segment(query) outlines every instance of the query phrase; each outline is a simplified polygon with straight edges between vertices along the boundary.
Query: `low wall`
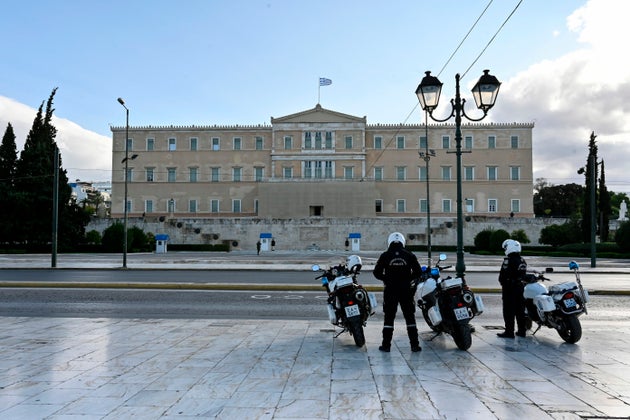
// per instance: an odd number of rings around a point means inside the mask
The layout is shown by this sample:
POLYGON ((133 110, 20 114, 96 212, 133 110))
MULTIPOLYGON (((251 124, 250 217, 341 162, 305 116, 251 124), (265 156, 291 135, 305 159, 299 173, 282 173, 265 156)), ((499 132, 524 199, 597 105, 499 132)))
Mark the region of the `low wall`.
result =
MULTIPOLYGON (((395 230, 407 235, 409 245, 426 244, 427 218, 328 219, 315 217, 300 219, 272 219, 250 218, 203 219, 187 218, 160 219, 159 218, 128 218, 128 227, 136 226, 148 233, 169 235, 169 244, 213 244, 228 243, 232 249, 256 249, 256 244, 262 233, 271 234, 278 250, 320 249, 325 250, 337 250, 346 248, 346 241, 352 233, 361 235, 359 245, 361 250, 381 250, 385 248, 387 236, 395 230)), ((463 228, 465 246, 474 245, 474 236, 486 229, 503 229, 511 233, 516 230, 523 230, 531 241, 530 245, 539 245, 540 231, 546 226, 565 223, 567 219, 533 218, 502 218, 470 217, 466 216, 463 228)), ((457 242, 457 218, 432 218, 430 222, 432 231, 431 240, 432 246, 455 246, 457 242)), ((94 230, 101 232, 120 219, 95 219, 86 227, 87 231, 94 230)))

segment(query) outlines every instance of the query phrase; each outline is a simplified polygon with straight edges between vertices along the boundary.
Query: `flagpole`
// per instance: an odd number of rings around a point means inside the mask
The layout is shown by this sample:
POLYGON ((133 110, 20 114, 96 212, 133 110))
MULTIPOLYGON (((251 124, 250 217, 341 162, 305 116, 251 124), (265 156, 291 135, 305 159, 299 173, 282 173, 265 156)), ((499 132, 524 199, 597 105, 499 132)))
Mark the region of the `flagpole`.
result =
POLYGON ((318 99, 317 104, 320 104, 320 98, 321 84, 318 78, 318 99))

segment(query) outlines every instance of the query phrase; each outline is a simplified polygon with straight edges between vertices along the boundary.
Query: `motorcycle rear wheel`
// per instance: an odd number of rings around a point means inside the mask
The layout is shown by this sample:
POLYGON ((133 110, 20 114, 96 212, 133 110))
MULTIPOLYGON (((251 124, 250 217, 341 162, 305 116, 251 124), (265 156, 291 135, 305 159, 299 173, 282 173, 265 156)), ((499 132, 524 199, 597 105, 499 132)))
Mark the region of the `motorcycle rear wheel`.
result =
POLYGON ((456 345, 461 350, 467 350, 471 347, 472 343, 472 338, 470 326, 469 324, 460 324, 458 323, 454 325, 452 335, 456 345))
POLYGON ((582 331, 581 324, 577 316, 571 315, 563 319, 560 324, 560 328, 558 329, 558 333, 563 340, 569 344, 573 344, 577 342, 581 339, 582 331))
POLYGON ((348 320, 349 326, 349 331, 353 338, 357 347, 362 347, 365 343, 365 337, 363 328, 363 324, 361 318, 357 316, 352 319, 348 320))

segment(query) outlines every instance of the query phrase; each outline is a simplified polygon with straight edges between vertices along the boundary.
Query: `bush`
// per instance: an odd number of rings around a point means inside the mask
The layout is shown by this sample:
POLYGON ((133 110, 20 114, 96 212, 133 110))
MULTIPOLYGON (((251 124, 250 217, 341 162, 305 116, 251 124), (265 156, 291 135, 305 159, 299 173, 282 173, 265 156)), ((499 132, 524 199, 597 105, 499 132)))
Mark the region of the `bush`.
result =
POLYGON ((490 239, 490 245, 489 250, 495 253, 502 251, 502 245, 505 240, 510 238, 510 234, 506 230, 500 229, 492 232, 490 239))
POLYGON ((104 252, 122 252, 123 248, 123 236, 124 228, 122 223, 117 222, 106 228, 103 232, 102 241, 101 241, 104 252))
POLYGON ((490 251, 490 238, 493 232, 493 229, 485 229, 477 234, 474 239, 474 243, 476 250, 481 251, 490 251))
POLYGON ((630 252, 630 221, 625 221, 620 224, 615 234, 615 241, 622 252, 630 252))
POLYGON ((541 235, 539 239, 539 243, 550 245, 556 247, 563 245, 574 243, 581 242, 581 229, 573 222, 568 222, 562 225, 551 225, 546 227, 541 230, 541 235))
POLYGON ((523 229, 518 229, 520 230, 516 230, 511 233, 511 239, 517 240, 518 241, 522 244, 527 244, 531 242, 528 237, 526 233, 523 229))
POLYGON ((94 245, 100 245, 102 240, 102 236, 99 232, 95 230, 92 230, 86 233, 86 240, 87 244, 94 245))

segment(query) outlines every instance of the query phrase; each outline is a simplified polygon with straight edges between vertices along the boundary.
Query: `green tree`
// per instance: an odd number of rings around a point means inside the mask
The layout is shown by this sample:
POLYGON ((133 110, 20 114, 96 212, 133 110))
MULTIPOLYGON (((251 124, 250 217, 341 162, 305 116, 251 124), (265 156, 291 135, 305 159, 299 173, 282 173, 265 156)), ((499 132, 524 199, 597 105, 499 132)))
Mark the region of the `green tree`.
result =
POLYGON ((601 173, 599 187, 599 203, 600 225, 600 236, 601 242, 608 242, 609 238, 609 223, 612 210, 611 203, 611 198, 606 185, 605 178, 605 171, 604 162, 602 159, 601 166, 601 173))
POLYGON ((477 234, 474 239, 474 244, 476 249, 480 250, 489 251, 490 249, 490 239, 494 229, 484 229, 477 234))
POLYGON ((518 241, 522 244, 526 244, 531 242, 526 233, 523 229, 518 229, 520 230, 516 230, 511 233, 510 238, 518 241))
MULTIPOLYGON (((39 108, 16 165, 15 189, 17 196, 15 208, 17 216, 11 222, 16 230, 16 240, 31 248, 48 248, 51 238, 55 158, 58 149, 55 141, 57 130, 52 123, 54 110, 53 101, 57 88, 55 88, 49 96, 44 112, 44 102, 39 108)), ((71 191, 66 173, 59 158, 58 183, 58 240, 60 249, 67 249, 82 241, 85 235, 85 227, 89 221, 83 212, 71 199, 71 191)))
POLYGON ((584 194, 584 187, 577 184, 551 185, 541 182, 537 184, 537 188, 534 194, 534 212, 537 217, 570 217, 575 214, 580 212, 580 203, 582 202, 584 194))
MULTIPOLYGON (((585 243, 591 243, 591 192, 593 188, 597 189, 597 185, 592 185, 591 179, 598 180, 597 171, 597 158, 598 148, 595 140, 596 136, 593 131, 590 137, 589 142, 589 152, 586 164, 584 168, 585 182, 586 187, 584 191, 584 198, 583 202, 581 227, 582 233, 582 241, 585 243)), ((597 225, 597 214, 594 221, 597 225)), ((596 202, 594 208, 597 209, 596 202)))
POLYGON ((15 175, 17 160, 17 150, 14 131, 12 126, 9 122, 0 145, 0 218, 3 222, 0 225, 0 243, 4 243, 9 244, 14 242, 14 225, 10 221, 15 219, 14 208, 15 210, 15 200, 16 196, 14 187, 15 181, 15 175))
POLYGON ((572 218, 571 220, 561 225, 555 224, 546 227, 541 230, 539 241, 540 243, 550 245, 555 247, 568 244, 581 242, 581 234, 580 221, 576 218, 572 218))

